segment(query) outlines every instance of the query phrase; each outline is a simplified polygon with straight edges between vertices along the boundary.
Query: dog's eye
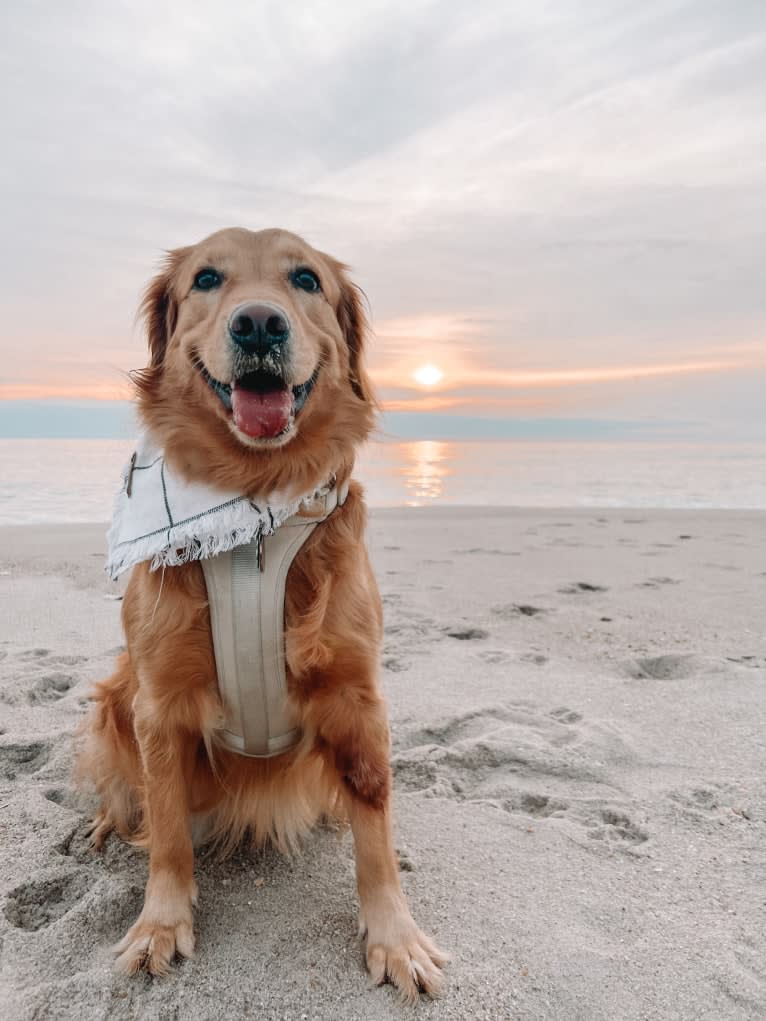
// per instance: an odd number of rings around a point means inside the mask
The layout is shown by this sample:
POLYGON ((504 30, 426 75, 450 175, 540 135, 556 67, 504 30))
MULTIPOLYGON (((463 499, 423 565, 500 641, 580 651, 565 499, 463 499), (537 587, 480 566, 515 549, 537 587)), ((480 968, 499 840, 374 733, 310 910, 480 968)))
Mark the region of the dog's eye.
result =
POLYGON ((319 277, 311 270, 305 267, 300 267, 291 272, 291 281, 295 287, 311 293, 318 292, 321 288, 319 277))
POLYGON ((208 291, 217 288, 222 283, 223 277, 218 271, 210 267, 206 267, 198 272, 194 278, 193 289, 203 291, 208 291))

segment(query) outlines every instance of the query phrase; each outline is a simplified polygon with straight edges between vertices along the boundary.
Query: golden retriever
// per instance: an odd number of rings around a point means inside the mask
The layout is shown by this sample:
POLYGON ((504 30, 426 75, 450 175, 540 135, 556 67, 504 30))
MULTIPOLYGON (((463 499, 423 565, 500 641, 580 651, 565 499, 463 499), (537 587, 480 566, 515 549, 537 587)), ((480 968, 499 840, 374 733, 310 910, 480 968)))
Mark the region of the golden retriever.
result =
MULTIPOLYGON (((413 920, 400 887, 397 858, 392 841, 390 743, 387 715, 378 682, 382 621, 381 605, 365 544, 366 511, 361 486, 352 480, 347 501, 311 534, 290 568, 285 603, 285 641, 289 696, 303 733, 298 746, 272 759, 245 758, 220 746, 215 736, 222 720, 205 583, 199 561, 152 572, 144 562, 133 568, 123 602, 122 617, 127 646, 112 676, 98 685, 79 755, 80 774, 94 782, 101 799, 91 835, 97 848, 111 831, 149 849, 149 874, 142 913, 117 948, 119 969, 164 974, 175 956, 193 955, 194 856, 190 823, 204 820, 207 838, 229 851, 246 836, 290 850, 320 817, 340 812, 349 819, 355 844, 361 933, 366 933, 366 961, 374 983, 390 979, 407 999, 439 992, 445 958, 413 920)), ((340 263, 287 231, 226 229, 192 246, 170 252, 162 270, 148 287, 142 304, 150 352, 149 366, 135 375, 140 416, 177 474, 265 500, 277 493, 292 499, 316 489, 334 474, 341 484, 351 476, 356 449, 373 427, 376 402, 364 364, 366 324, 358 292, 340 263)))

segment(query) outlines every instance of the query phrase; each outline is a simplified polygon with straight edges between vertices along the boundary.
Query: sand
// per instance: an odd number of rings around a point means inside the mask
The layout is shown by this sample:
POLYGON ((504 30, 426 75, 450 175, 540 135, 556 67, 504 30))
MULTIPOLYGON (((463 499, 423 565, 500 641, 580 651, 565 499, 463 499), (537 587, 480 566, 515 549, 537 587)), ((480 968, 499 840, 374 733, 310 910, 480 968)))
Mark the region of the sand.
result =
MULTIPOLYGON (((720 1019, 766 1017, 766 513, 416 509, 374 512, 369 535, 387 614, 383 678, 392 721, 398 845, 404 886, 417 921, 452 955, 444 997, 415 1007, 417 1017, 448 1019, 720 1019)), ((243 851, 226 864, 199 861, 198 953, 164 981, 115 977, 109 949, 139 913, 146 867, 144 854, 111 837, 101 857, 89 851, 84 837, 91 800, 70 786, 71 742, 91 682, 106 674, 121 642, 118 589, 102 576, 104 526, 0 529, 0 1013, 4 1019, 387 1019, 410 1015, 388 987, 368 991, 357 922, 350 834, 319 830, 291 862, 272 851, 243 851)))

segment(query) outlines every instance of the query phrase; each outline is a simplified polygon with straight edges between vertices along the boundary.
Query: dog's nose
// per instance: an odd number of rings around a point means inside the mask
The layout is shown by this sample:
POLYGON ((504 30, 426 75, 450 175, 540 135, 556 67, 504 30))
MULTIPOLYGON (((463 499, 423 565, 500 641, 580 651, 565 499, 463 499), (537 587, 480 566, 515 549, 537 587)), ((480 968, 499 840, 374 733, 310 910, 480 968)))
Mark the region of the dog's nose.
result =
POLYGON ((242 304, 237 307, 230 316, 228 324, 228 331, 232 340, 247 353, 263 355, 273 348, 285 344, 290 336, 290 325, 286 313, 277 306, 264 302, 242 304))

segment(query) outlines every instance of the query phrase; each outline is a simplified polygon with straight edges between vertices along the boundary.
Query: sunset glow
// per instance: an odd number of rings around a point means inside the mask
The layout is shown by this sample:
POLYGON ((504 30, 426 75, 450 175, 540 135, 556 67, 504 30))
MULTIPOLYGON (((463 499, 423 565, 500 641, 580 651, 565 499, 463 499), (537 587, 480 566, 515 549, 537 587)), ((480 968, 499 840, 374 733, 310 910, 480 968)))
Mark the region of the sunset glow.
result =
POLYGON ((412 379, 421 386, 430 387, 440 384, 439 390, 450 392, 461 391, 465 393, 495 389, 499 387, 517 390, 545 390, 594 385, 709 374, 713 375, 762 368, 766 359, 750 356, 735 358, 721 358, 639 364, 592 366, 579 368, 545 369, 512 369, 475 366, 462 368, 454 363, 448 376, 432 364, 424 365, 413 371, 408 368, 404 360, 373 368, 371 373, 376 384, 383 388, 412 388, 412 379))
MULTIPOLYGON (((737 358, 586 367, 574 369, 510 369, 482 367, 461 368, 457 361, 451 362, 449 375, 432 363, 426 363, 412 370, 399 358, 385 367, 373 367, 371 372, 374 382, 382 391, 383 405, 389 410, 437 410, 466 405, 478 401, 486 407, 493 403, 510 410, 513 406, 526 403, 542 406, 541 391, 574 390, 583 387, 647 381, 652 379, 710 374, 714 375, 762 369, 766 360, 744 350, 737 358), (421 388, 431 391, 438 387, 439 395, 415 396, 421 388), (506 389, 508 393, 500 398, 497 389, 506 389), (522 398, 518 391, 532 391, 522 398), (386 390, 400 391, 387 397, 386 390)), ((128 379, 116 377, 111 381, 68 382, 10 383, 0 382, 0 400, 130 400, 134 390, 128 379)))
POLYGON ((433 386, 439 383, 443 377, 442 371, 434 365, 428 364, 420 367, 414 371, 413 378, 419 383, 425 386, 433 386))

